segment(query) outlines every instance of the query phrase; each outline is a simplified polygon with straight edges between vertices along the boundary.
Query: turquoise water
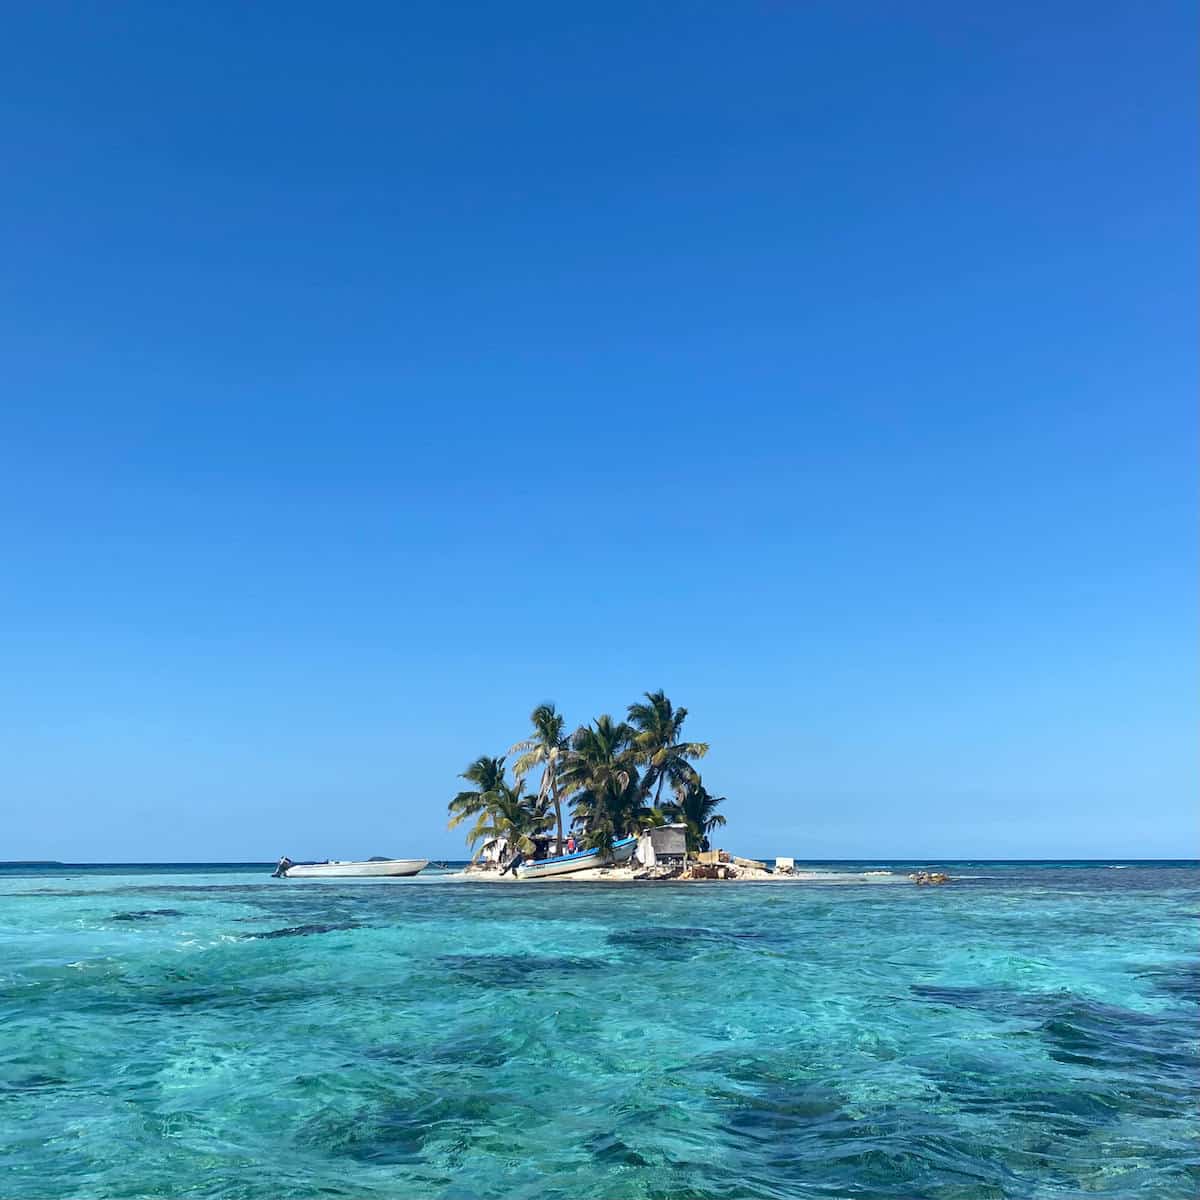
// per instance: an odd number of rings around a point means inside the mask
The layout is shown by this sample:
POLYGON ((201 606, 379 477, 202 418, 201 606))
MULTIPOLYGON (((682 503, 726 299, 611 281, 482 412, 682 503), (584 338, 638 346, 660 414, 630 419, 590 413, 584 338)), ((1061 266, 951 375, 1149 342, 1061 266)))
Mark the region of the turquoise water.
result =
POLYGON ((932 1197, 1193 1197, 1200 1189, 1199 866, 962 865, 955 886, 923 890, 887 877, 868 884, 484 885, 431 876, 405 881, 275 881, 248 869, 0 869, 0 1192, 6 1199, 76 1197, 932 1197))

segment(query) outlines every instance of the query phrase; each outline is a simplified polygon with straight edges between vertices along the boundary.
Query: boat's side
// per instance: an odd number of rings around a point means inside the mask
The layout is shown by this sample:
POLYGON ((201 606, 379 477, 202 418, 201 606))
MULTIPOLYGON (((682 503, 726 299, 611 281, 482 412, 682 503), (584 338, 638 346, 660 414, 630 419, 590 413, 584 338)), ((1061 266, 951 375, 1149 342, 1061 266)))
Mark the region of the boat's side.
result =
POLYGON ((415 876, 428 865, 428 860, 387 860, 370 862, 335 862, 291 865, 286 872, 286 878, 366 877, 406 877, 415 876))
POLYGON ((575 871, 595 868, 603 865, 601 851, 590 850, 561 857, 525 863, 515 869, 518 879, 542 878, 571 873, 575 871))
POLYGON ((612 849, 612 859, 615 864, 625 863, 632 859, 636 849, 637 838, 629 837, 614 842, 612 849))
POLYGON ((515 870, 518 879, 531 879, 548 878, 604 866, 610 863, 624 863, 631 858, 636 847, 636 838, 629 837, 615 840, 609 855, 599 850, 589 849, 538 861, 525 862, 515 870))

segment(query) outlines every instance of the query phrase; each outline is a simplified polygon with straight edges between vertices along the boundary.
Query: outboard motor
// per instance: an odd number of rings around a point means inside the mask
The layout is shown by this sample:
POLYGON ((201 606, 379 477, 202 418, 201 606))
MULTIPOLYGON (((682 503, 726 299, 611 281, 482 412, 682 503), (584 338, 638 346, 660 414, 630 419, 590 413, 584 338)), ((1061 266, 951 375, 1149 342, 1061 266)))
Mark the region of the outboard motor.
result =
POLYGON ((515 872, 516 868, 526 860, 526 856, 518 850, 501 871, 500 874, 502 876, 510 872, 515 872))
POLYGON ((293 863, 286 855, 281 857, 272 876, 274 878, 281 878, 286 876, 288 870, 293 863))

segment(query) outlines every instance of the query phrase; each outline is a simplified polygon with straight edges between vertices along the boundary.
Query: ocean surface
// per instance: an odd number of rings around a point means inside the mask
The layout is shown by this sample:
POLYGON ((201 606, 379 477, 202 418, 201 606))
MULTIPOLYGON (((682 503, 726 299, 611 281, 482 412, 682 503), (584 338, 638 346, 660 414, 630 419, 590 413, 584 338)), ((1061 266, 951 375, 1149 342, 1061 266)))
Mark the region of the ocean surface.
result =
POLYGON ((469 884, 435 872, 413 880, 279 881, 263 866, 0 867, 0 1194, 4 1200, 107 1197, 786 1198, 1189 1198, 1200 1194, 1200 863, 891 864, 897 876, 850 874, 890 864, 822 864, 831 884, 469 884), (914 865, 948 867, 959 878, 948 888, 914 888, 902 875, 914 865))

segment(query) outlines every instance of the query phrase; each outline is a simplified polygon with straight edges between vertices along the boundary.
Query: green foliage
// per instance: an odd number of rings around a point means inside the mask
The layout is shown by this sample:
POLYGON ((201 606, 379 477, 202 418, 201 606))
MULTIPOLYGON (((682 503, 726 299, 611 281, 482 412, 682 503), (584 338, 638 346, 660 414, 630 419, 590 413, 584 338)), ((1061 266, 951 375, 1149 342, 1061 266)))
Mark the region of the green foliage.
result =
POLYGON ((460 791, 448 804, 450 815, 449 827, 454 828, 464 821, 485 811, 499 788, 504 782, 505 757, 480 756, 459 776, 474 785, 473 789, 460 791))
POLYGON ((643 786, 646 796, 653 792, 655 805, 659 805, 664 783, 669 783, 674 792, 698 782, 699 776, 691 762, 707 754, 708 743, 687 742, 682 739, 682 728, 688 714, 686 707, 675 708, 662 689, 652 693, 644 693, 646 703, 639 702, 628 706, 628 719, 635 731, 634 743, 645 765, 643 786))
POLYGON ((522 782, 531 770, 540 767, 542 772, 539 790, 539 802, 544 806, 548 800, 553 805, 556 821, 556 834, 560 847, 564 840, 564 830, 559 779, 560 769, 570 745, 569 740, 564 734, 565 720, 553 703, 543 703, 534 709, 529 718, 533 729, 530 737, 512 747, 510 753, 520 754, 513 767, 514 775, 522 782))
POLYGON ((505 837, 510 851, 519 850, 529 855, 535 848, 534 837, 546 832, 554 823, 554 817, 539 807, 536 796, 528 795, 522 796, 516 788, 505 785, 495 793, 487 809, 482 812, 467 836, 468 843, 473 846, 480 841, 486 843, 496 838, 505 837))
POLYGON ((614 839, 637 831, 643 808, 637 755, 632 727, 605 714, 599 717, 589 726, 578 728, 571 740, 571 748, 563 773, 564 786, 571 794, 573 825, 584 830, 584 845, 608 849, 614 839))
POLYGON ((584 846, 608 849, 615 839, 675 820, 686 824, 689 850, 707 849, 711 832, 726 821, 716 809, 725 799, 709 795, 694 764, 708 752, 708 743, 685 741, 681 735, 688 709, 674 707, 661 688, 628 707, 626 722, 605 714, 567 736, 565 720, 552 703, 541 704, 530 713, 531 734, 511 748, 513 783, 505 780, 505 757, 480 756, 461 775, 474 787, 460 792, 449 802, 450 828, 474 818, 467 840, 471 844, 504 836, 512 849, 533 850, 533 839, 555 826, 560 842, 563 837, 563 802, 570 806, 572 826, 581 832, 584 846), (536 769, 541 772, 537 796, 524 794, 524 779, 536 769), (669 784, 673 800, 662 802, 664 787, 669 784))
POLYGON ((694 781, 677 792, 675 803, 670 806, 673 817, 687 825, 687 845, 690 852, 710 850, 710 834, 717 828, 726 825, 726 817, 715 810, 725 801, 725 797, 712 797, 698 777, 694 781))
POLYGON ((505 837, 511 850, 533 851, 535 835, 543 833, 554 823, 554 818, 546 813, 545 805, 535 797, 522 794, 522 779, 517 779, 511 784, 505 779, 505 757, 480 756, 462 773, 462 777, 475 785, 474 789, 461 791, 448 803, 449 827, 454 828, 473 817, 476 821, 465 837, 470 847, 497 837, 505 837))

